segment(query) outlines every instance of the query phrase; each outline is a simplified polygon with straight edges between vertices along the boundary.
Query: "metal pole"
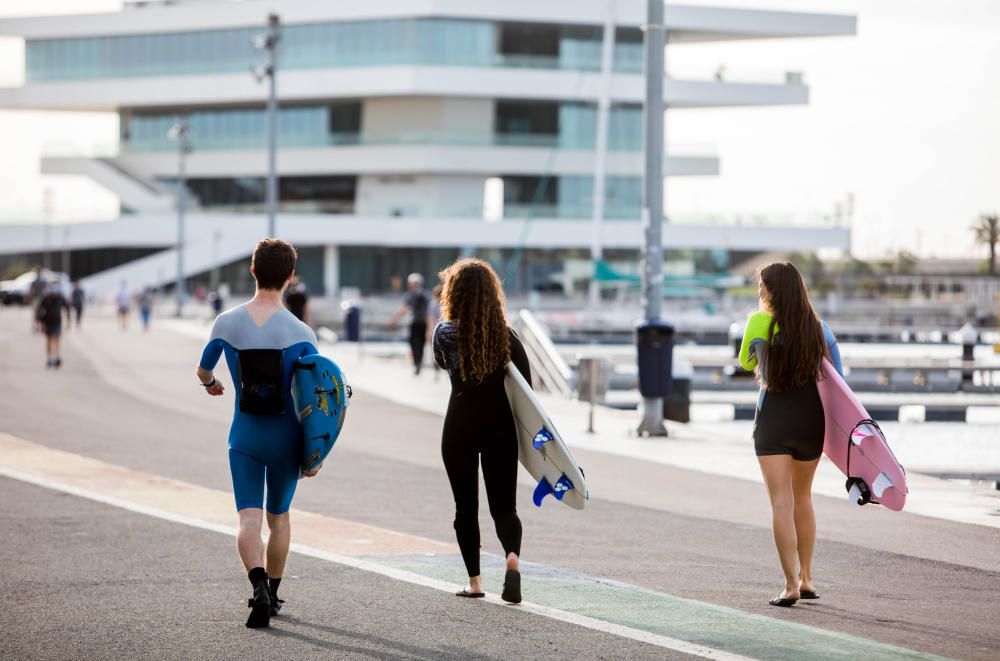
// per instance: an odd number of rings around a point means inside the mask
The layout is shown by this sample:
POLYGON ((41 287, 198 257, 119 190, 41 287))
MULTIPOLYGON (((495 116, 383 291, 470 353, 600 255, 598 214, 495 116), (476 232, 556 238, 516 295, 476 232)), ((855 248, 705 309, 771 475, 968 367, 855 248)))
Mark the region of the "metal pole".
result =
POLYGON ((276 236, 277 184, 276 164, 277 142, 277 98, 276 83, 277 49, 280 38, 280 20, 277 14, 269 14, 266 46, 268 58, 267 69, 269 81, 269 94, 267 106, 268 124, 268 166, 266 192, 266 198, 268 221, 268 236, 272 237, 276 236))
MULTIPOLYGON (((647 23, 644 29, 644 49, 646 92, 644 112, 644 154, 645 158, 643 216, 645 228, 645 247, 643 257, 643 298, 646 321, 659 321, 662 309, 662 260, 663 178, 662 174, 664 119, 663 85, 665 70, 666 29, 664 23, 664 0, 647 0, 647 23)), ((665 436, 667 433, 663 423, 663 398, 644 398, 642 400, 642 418, 638 432, 652 436, 665 436)))
POLYGON ((177 244, 176 248, 177 258, 176 288, 177 300, 177 307, 176 316, 181 317, 186 298, 184 268, 185 230, 186 198, 186 156, 191 151, 190 136, 190 127, 186 117, 181 116, 171 129, 170 137, 176 141, 178 146, 178 156, 177 207, 177 244))
POLYGON ((601 65, 601 88, 597 106, 594 177, 593 186, 592 227, 591 259, 593 268, 589 288, 589 302, 595 312, 600 302, 600 285, 596 278, 597 264, 603 258, 602 241, 602 227, 605 203, 605 178, 613 57, 615 34, 614 0, 609 0, 606 19, 603 30, 601 65))
POLYGON ((43 267, 46 271, 51 269, 50 248, 51 223, 53 212, 53 202, 54 190, 50 187, 46 187, 43 192, 43 267))
POLYGON ((596 404, 597 386, 596 381, 598 374, 598 360, 595 356, 590 362, 589 371, 590 375, 589 392, 590 407, 589 410, 588 427, 587 431, 590 433, 595 433, 594 424, 595 410, 596 404))
POLYGON ((71 266, 71 254, 69 244, 69 239, 70 229, 67 227, 63 229, 63 250, 61 262, 61 269, 72 281, 71 266))

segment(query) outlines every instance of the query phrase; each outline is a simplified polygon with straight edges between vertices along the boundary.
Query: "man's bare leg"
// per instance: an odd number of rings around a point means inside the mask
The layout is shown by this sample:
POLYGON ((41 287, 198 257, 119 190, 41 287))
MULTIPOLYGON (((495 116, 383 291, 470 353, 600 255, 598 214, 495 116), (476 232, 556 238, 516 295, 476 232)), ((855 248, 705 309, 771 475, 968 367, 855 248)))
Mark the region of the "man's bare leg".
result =
POLYGON ((239 511, 239 529, 237 539, 237 550, 247 572, 256 567, 264 567, 264 544, 261 537, 261 530, 263 519, 263 510, 259 508, 244 508, 239 511))
POLYGON ((290 517, 288 512, 278 515, 268 512, 266 516, 269 530, 269 536, 266 548, 266 568, 269 578, 278 579, 282 577, 287 559, 290 543, 290 517))
POLYGON ((254 595, 249 604, 252 610, 246 624, 250 628, 268 627, 271 611, 271 602, 264 562, 264 544, 261 538, 261 528, 263 520, 263 510, 259 508, 245 508, 238 511, 239 519, 239 529, 237 537, 237 549, 244 566, 248 572, 248 577, 254 588, 254 595))
POLYGON ((271 614, 276 615, 280 609, 283 602, 278 598, 277 593, 284 571, 290 544, 290 517, 288 512, 278 515, 267 512, 267 519, 269 536, 266 548, 266 566, 272 606, 271 614))

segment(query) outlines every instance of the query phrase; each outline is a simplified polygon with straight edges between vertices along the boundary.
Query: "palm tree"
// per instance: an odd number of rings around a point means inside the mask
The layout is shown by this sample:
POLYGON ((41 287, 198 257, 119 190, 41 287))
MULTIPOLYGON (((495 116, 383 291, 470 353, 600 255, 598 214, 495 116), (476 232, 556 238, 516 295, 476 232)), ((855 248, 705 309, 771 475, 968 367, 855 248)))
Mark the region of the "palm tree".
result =
POLYGON ((996 260, 997 246, 1000 241, 1000 217, 995 213, 991 214, 981 214, 978 220, 972 227, 975 237, 977 243, 988 245, 990 255, 988 265, 989 275, 996 276, 996 260))

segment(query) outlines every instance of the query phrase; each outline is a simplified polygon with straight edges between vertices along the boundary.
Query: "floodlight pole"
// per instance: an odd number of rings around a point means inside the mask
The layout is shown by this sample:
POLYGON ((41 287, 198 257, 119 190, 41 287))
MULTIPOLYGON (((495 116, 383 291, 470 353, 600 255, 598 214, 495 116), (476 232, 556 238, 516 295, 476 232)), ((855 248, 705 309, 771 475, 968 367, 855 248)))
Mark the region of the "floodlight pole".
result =
POLYGON ((601 88, 598 99, 596 121, 595 151, 592 212, 592 230, 591 253, 592 270, 589 285, 589 303, 593 311, 597 310, 600 303, 600 284, 597 278, 597 265, 603 257, 603 246, 602 227, 605 208, 606 170, 606 160, 608 145, 608 133, 614 44, 615 40, 615 0, 609 0, 603 32, 601 60, 601 88))
POLYGON ((178 171, 176 207, 177 211, 177 274, 176 279, 177 309, 176 316, 181 317, 186 298, 184 268, 185 226, 186 204, 187 199, 186 180, 186 157, 192 150, 190 138, 191 132, 190 125, 186 116, 180 116, 169 132, 170 138, 176 141, 178 146, 178 171))
MULTIPOLYGON (((645 235, 645 247, 643 255, 643 298, 646 323, 660 321, 662 309, 662 247, 663 193, 664 181, 662 170, 664 147, 664 103, 663 88, 665 69, 666 28, 664 22, 664 0, 647 0, 647 21, 644 27, 644 47, 646 95, 644 110, 644 150, 645 154, 643 216, 645 235)), ((638 431, 640 435, 663 436, 667 434, 663 421, 663 399, 642 397, 642 418, 638 431)))
POLYGON ((268 127, 268 167, 266 189, 266 198, 268 222, 268 237, 276 237, 277 185, 276 160, 277 146, 277 99, 276 82, 277 50, 280 39, 280 20, 278 14, 269 14, 265 47, 267 52, 267 74, 269 81, 269 93, 267 105, 268 127))

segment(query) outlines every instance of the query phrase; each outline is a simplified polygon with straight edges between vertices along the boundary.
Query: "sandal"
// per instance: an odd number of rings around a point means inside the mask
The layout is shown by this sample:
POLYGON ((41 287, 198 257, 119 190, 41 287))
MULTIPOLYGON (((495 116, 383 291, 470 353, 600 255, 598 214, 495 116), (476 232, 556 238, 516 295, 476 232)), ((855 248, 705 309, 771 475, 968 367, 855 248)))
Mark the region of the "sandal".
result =
POLYGON ((513 570, 507 570, 505 576, 505 580, 501 597, 505 601, 509 603, 520 603, 522 599, 520 587, 520 575, 519 571, 513 570))

